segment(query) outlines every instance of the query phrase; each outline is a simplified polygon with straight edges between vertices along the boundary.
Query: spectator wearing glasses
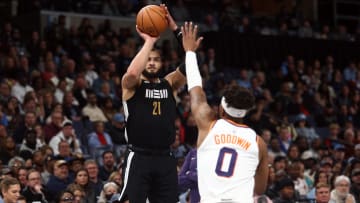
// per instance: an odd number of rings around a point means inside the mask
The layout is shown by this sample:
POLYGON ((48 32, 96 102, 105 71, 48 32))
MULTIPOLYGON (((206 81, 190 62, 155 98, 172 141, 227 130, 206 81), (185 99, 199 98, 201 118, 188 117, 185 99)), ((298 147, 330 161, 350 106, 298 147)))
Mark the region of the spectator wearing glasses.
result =
POLYGON ((23 189, 24 190, 20 193, 24 196, 28 203, 30 203, 34 201, 38 201, 42 203, 47 203, 46 195, 47 195, 46 189, 42 183, 40 172, 34 169, 32 169, 28 171, 27 178, 27 186, 23 189))
POLYGON ((65 190, 61 192, 60 192, 55 201, 55 203, 73 203, 75 199, 74 196, 74 194, 69 190, 65 190))

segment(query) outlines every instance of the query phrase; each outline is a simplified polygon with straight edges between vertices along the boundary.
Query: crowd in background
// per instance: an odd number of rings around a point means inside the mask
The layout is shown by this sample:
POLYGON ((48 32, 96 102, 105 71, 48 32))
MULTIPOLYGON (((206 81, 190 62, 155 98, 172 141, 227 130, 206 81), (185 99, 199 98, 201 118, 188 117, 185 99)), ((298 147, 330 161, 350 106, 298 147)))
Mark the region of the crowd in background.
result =
MULTIPOLYGON (((40 194, 37 198, 55 201, 57 192, 61 190, 70 191, 74 198, 94 202, 99 198, 99 202, 109 201, 122 187, 121 170, 126 144, 124 133, 125 120, 122 107, 120 80, 126 69, 142 43, 136 34, 125 28, 118 29, 112 26, 110 21, 106 20, 98 27, 93 26, 91 20, 86 18, 77 26, 65 27, 66 16, 59 16, 58 21, 45 29, 41 39, 39 31, 24 33, 10 21, 3 23, 0 32, 0 139, 1 176, 14 176, 21 182, 23 196, 36 194, 34 185, 43 185, 42 190, 36 190, 40 194)), ((256 130, 263 138, 268 145, 271 171, 266 195, 272 199, 314 199, 314 188, 320 182, 327 184, 333 191, 331 196, 336 196, 338 187, 345 185, 345 193, 351 193, 358 203, 360 200, 360 61, 349 61, 347 67, 334 67, 334 59, 331 55, 311 61, 306 61, 293 55, 284 56, 284 61, 274 70, 256 63, 253 67, 241 67, 220 72, 216 62, 216 51, 211 48, 205 50, 201 48, 198 52, 198 60, 209 102, 216 109, 225 86, 236 83, 251 90, 256 98, 256 105, 245 118, 245 123, 256 130), (289 186, 294 189, 289 191, 284 189, 289 186)), ((197 132, 196 125, 190 111, 189 96, 185 88, 178 90, 177 105, 178 112, 176 140, 171 148, 178 161, 179 172, 186 154, 196 146, 197 132)), ((163 75, 173 70, 183 61, 182 52, 167 41, 157 44, 163 55, 163 75)), ((230 28, 221 23, 220 12, 212 30, 226 30, 230 28)), ((239 25, 239 31, 252 33, 259 32, 255 25, 250 31, 239 25)), ((171 10, 174 17, 181 22, 181 12, 177 13, 175 5, 171 10)), ((311 33, 304 30, 303 35, 311 33)), ((128 4, 132 1, 120 1, 128 4)))
MULTIPOLYGON (((340 23, 335 26, 331 23, 320 23, 306 18, 301 8, 301 4, 299 0, 294 0, 290 6, 284 4, 276 15, 272 16, 257 14, 253 11, 251 0, 243 0, 239 1, 231 0, 210 0, 206 1, 194 0, 181 0, 171 1, 149 0, 136 1, 132 0, 109 0, 103 1, 95 0, 63 1, 43 0, 41 1, 38 0, 34 1, 24 1, 19 7, 19 12, 24 12, 39 9, 84 13, 103 15, 129 17, 134 17, 141 8, 149 3, 153 4, 166 3, 174 17, 178 22, 182 22, 186 20, 191 20, 200 23, 203 31, 230 31, 248 34, 276 35, 305 38, 313 38, 325 40, 335 40, 356 41, 360 41, 360 24, 356 27, 349 28, 346 24, 340 23)), ((285 2, 278 2, 280 4, 285 2)))

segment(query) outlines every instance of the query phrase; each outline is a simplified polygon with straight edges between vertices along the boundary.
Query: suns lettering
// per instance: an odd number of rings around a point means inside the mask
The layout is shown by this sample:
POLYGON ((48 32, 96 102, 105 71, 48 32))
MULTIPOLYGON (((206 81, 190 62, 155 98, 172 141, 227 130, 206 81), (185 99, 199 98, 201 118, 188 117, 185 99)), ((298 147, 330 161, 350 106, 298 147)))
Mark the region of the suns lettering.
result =
POLYGON ((228 134, 222 134, 220 135, 215 135, 214 138, 215 144, 232 144, 237 145, 246 150, 251 146, 251 143, 248 141, 240 137, 234 135, 228 134))

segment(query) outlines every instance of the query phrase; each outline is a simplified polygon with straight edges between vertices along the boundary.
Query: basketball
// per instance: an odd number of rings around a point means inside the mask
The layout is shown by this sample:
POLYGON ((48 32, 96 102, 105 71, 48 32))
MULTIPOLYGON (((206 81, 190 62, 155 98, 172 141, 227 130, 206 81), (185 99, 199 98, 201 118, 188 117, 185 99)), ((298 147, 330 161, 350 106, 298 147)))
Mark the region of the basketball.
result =
POLYGON ((157 37, 162 33, 165 31, 168 26, 168 21, 167 21, 165 9, 160 6, 156 5, 148 5, 144 7, 138 12, 136 19, 136 24, 139 30, 153 37, 157 37))

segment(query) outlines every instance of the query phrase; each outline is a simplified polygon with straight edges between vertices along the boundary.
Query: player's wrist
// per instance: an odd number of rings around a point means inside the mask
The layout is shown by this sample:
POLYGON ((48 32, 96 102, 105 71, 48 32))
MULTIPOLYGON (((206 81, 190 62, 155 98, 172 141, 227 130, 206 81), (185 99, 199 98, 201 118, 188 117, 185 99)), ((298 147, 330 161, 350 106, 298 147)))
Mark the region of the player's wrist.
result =
POLYGON ((194 51, 190 49, 189 49, 185 51, 187 56, 190 57, 196 57, 196 55, 195 51, 194 51))

